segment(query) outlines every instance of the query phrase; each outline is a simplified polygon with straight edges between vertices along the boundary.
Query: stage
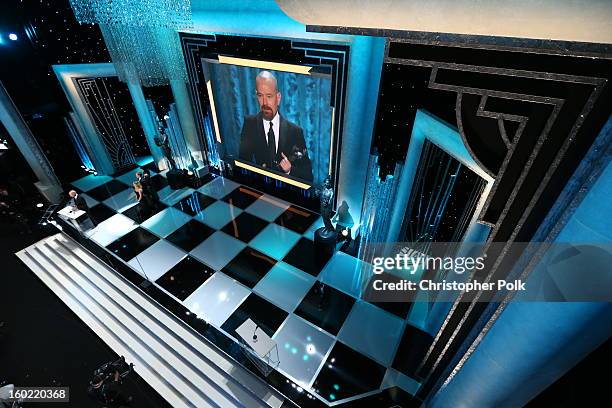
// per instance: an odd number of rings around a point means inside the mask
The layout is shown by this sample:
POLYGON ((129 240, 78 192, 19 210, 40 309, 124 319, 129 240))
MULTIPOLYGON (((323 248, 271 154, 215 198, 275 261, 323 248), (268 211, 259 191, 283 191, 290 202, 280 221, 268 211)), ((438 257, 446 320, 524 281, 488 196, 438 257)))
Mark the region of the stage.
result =
POLYGON ((289 399, 301 406, 316 406, 337 403, 357 404, 400 397, 408 402, 419 387, 418 381, 409 376, 416 368, 409 357, 395 351, 409 347, 425 348, 432 338, 420 328, 427 311, 425 303, 370 303, 360 300, 361 291, 372 275, 371 266, 344 252, 336 252, 330 259, 320 259, 314 251, 314 231, 323 225, 320 216, 313 212, 223 177, 209 174, 201 187, 171 190, 163 173, 156 174, 152 163, 141 167, 150 170, 162 204, 155 213, 144 219, 139 210, 130 184, 138 168, 113 177, 88 175, 71 184, 87 202, 96 227, 81 235, 70 225, 58 219, 64 231, 179 317, 255 374, 264 378, 239 350, 236 328, 250 318, 278 344, 280 364, 265 380, 289 399))

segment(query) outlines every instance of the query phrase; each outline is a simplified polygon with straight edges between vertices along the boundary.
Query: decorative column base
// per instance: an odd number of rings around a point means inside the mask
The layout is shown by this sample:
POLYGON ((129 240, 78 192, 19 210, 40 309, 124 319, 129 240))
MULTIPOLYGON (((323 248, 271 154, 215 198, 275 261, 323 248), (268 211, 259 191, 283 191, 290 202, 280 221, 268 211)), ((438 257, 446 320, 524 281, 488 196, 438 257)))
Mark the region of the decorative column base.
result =
POLYGON ((315 257, 317 261, 322 260, 328 260, 334 253, 336 249, 336 245, 338 238, 338 233, 334 230, 329 230, 324 227, 321 227, 315 231, 314 236, 315 257))

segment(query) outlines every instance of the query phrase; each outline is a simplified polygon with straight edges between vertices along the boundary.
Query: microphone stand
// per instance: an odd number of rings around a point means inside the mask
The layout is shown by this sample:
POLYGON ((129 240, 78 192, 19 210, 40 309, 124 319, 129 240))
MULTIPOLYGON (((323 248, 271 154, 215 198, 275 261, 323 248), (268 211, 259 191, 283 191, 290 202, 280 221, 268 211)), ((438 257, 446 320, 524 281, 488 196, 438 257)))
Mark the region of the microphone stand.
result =
POLYGON ((256 332, 259 327, 259 326, 257 323, 253 333, 253 342, 257 342, 257 337, 256 332))

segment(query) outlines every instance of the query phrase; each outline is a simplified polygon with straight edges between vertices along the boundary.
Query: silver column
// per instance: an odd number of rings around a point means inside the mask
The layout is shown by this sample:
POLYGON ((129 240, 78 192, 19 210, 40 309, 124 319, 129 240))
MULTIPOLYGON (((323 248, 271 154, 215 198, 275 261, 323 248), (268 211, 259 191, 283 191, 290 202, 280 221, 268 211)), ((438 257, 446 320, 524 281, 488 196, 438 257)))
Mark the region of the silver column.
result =
POLYGON ((33 171, 39 181, 35 183, 40 192, 51 202, 55 203, 59 202, 62 189, 59 181, 50 163, 19 112, 2 83, 0 81, 0 120, 7 130, 14 142, 33 171))

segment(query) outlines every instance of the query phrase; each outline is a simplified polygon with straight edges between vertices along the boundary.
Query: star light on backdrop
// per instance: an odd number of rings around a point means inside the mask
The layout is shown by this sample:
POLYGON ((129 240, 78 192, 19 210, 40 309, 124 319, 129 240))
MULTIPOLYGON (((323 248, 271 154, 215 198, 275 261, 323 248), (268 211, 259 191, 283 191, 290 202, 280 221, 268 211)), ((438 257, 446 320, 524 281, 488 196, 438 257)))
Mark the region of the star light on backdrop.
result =
POLYGON ((82 24, 99 24, 101 30, 119 77, 123 81, 138 81, 145 86, 152 86, 168 84, 170 79, 186 80, 186 74, 177 31, 189 29, 193 26, 190 0, 117 0, 110 2, 106 0, 69 0, 78 22, 82 24))

